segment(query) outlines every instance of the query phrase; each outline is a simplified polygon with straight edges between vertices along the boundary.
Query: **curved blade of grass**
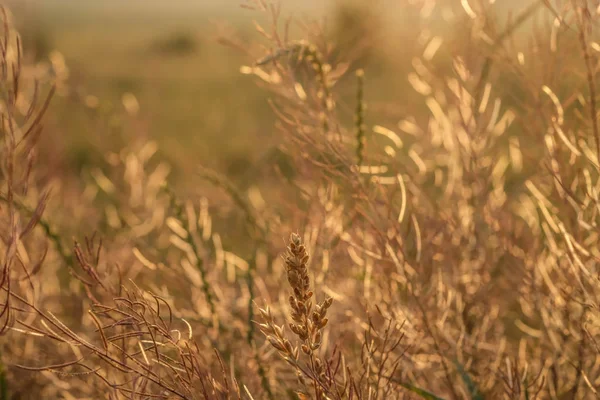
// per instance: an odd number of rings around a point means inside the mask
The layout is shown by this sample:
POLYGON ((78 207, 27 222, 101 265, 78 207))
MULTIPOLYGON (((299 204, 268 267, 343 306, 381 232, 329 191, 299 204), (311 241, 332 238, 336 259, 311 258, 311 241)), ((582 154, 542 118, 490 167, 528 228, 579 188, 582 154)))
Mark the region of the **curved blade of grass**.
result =
POLYGON ((428 400, 445 400, 425 390, 419 388, 411 384, 405 383, 401 383, 400 385, 406 389, 418 395, 422 398, 428 400))

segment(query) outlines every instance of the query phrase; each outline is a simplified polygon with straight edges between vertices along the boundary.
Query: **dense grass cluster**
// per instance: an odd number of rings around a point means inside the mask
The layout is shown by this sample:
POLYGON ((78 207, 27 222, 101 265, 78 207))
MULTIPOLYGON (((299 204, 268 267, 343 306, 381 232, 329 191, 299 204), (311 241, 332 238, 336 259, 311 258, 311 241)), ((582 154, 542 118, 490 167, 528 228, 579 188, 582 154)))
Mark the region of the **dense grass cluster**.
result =
MULTIPOLYGON (((284 138, 268 171, 268 185, 254 184, 242 189, 221 173, 198 165, 195 175, 216 189, 200 197, 171 183, 169 164, 160 161, 157 143, 132 131, 119 140, 127 145, 108 151, 80 176, 49 168, 44 123, 54 93, 93 107, 99 100, 70 89, 63 58, 52 52, 50 64, 31 61, 5 10, 0 45, 0 362, 0 399, 455 399, 592 399, 600 389, 600 160, 597 90, 599 44, 596 32, 600 11, 585 0, 532 0, 502 21, 496 10, 499 2, 479 0, 443 1, 416 0, 401 2, 420 28, 408 80, 414 92, 397 94, 397 106, 405 115, 374 120, 365 93, 369 93, 368 40, 381 40, 367 25, 353 41, 327 35, 321 24, 304 21, 299 37, 294 36, 279 4, 256 0, 243 5, 271 23, 256 26, 264 41, 249 47, 232 36, 220 41, 248 52, 248 63, 239 70, 270 93, 275 120, 273 134, 284 138)), ((110 117, 134 120, 141 106, 131 92, 124 97, 124 115, 110 117)), ((179 38, 165 47, 190 47, 179 38)))

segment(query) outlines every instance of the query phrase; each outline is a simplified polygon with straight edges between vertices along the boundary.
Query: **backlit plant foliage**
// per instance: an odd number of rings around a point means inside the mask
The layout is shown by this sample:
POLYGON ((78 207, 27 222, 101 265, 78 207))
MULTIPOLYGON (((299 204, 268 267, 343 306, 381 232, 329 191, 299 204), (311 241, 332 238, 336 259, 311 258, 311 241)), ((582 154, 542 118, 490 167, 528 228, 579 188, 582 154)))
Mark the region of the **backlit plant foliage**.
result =
MULTIPOLYGON (((295 37, 280 5, 258 0, 243 4, 271 25, 255 24, 263 42, 244 49, 251 55, 239 71, 271 93, 275 134, 283 137, 279 153, 288 162, 269 166, 280 184, 275 188, 256 182, 242 189, 218 172, 198 165, 197 174, 213 190, 199 195, 192 188, 175 186, 156 142, 135 135, 125 148, 107 151, 100 164, 86 167, 76 183, 49 175, 36 155, 45 151, 39 142, 55 86, 63 97, 69 93, 68 68, 56 52, 50 69, 29 63, 6 10, 0 41, 0 255, 0 333, 0 398, 162 399, 593 399, 600 389, 600 248, 597 243, 600 214, 600 140, 597 99, 598 44, 596 31, 600 9, 585 0, 528 1, 502 20, 499 1, 399 1, 420 28, 406 53, 412 69, 405 78, 411 93, 398 93, 396 106, 406 110, 400 119, 371 110, 369 58, 341 59, 354 53, 345 40, 343 52, 328 41, 326 26, 306 21, 295 37)), ((141 106, 131 92, 123 97, 128 117, 135 118, 141 106)), ((98 99, 84 96, 75 100, 90 104, 98 99)), ((234 36, 222 41, 240 48, 234 36)))

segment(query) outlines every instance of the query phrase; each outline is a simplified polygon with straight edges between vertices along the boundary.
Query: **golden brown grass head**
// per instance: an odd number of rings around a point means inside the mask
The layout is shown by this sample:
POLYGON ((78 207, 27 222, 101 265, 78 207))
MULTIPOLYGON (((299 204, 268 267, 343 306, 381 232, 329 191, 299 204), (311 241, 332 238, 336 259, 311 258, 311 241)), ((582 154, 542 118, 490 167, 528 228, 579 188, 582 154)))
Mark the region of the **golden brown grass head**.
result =
POLYGON ((276 325, 269 307, 259 310, 265 323, 259 325, 261 330, 267 337, 272 346, 280 352, 284 359, 297 368, 301 381, 312 376, 314 380, 315 395, 320 399, 324 394, 322 386, 328 388, 331 383, 325 373, 323 361, 314 353, 320 348, 323 337, 323 330, 328 321, 326 317, 327 311, 334 301, 331 297, 327 298, 320 304, 315 305, 313 311, 313 299, 314 293, 311 289, 308 267, 309 255, 299 235, 292 233, 284 259, 288 282, 292 291, 289 300, 292 321, 288 325, 290 329, 300 340, 300 351, 309 358, 307 365, 303 368, 300 363, 300 354, 298 346, 293 346, 285 336, 284 327, 276 325), (303 372, 306 376, 302 377, 303 372))
MULTIPOLYGON (((327 298, 322 304, 316 305, 314 313, 312 310, 312 298, 314 294, 310 287, 310 279, 307 265, 309 257, 305 247, 298 234, 292 234, 290 239, 285 258, 285 263, 287 271, 287 278, 294 295, 289 296, 289 300, 292 311, 291 317, 295 324, 291 323, 289 328, 303 341, 307 341, 313 336, 323 329, 327 323, 326 312, 333 302, 333 298, 327 298)), ((311 345, 311 350, 316 350, 321 341, 317 339, 313 345, 311 345)), ((310 350, 306 350, 305 353, 310 356, 310 350)))

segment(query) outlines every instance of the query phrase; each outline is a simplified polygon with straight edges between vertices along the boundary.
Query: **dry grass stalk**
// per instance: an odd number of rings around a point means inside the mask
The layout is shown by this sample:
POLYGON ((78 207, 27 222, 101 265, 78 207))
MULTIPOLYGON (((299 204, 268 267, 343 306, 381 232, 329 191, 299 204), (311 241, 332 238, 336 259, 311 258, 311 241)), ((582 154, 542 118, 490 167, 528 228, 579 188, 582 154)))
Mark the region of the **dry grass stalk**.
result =
POLYGON ((297 336, 301 343, 300 348, 292 346, 291 342, 285 337, 284 327, 276 325, 268 307, 260 310, 264 323, 260 325, 260 329, 267 337, 272 346, 279 351, 286 361, 298 369, 298 376, 301 382, 306 378, 311 380, 316 398, 321 399, 334 383, 327 377, 325 363, 314 353, 321 347, 323 336, 323 329, 328 324, 327 311, 334 301, 329 297, 313 307, 313 292, 311 288, 307 265, 309 256, 299 235, 292 234, 289 241, 285 262, 288 282, 292 290, 289 300, 292 321, 288 325, 291 331, 297 336), (300 350, 308 360, 306 367, 300 364, 300 350))

